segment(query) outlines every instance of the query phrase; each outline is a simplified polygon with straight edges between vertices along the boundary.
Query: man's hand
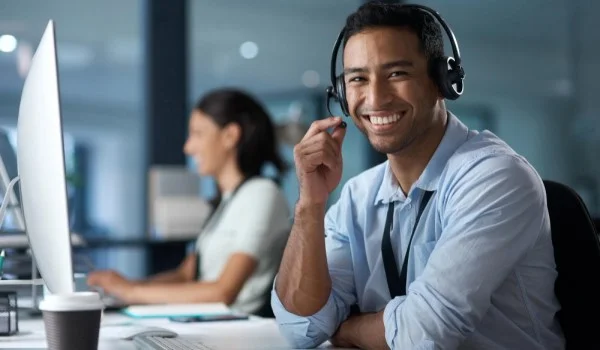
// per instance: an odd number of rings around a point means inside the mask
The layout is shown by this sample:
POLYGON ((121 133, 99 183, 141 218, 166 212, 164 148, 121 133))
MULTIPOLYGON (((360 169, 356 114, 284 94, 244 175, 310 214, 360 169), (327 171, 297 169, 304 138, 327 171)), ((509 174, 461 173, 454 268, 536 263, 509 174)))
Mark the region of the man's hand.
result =
POLYGON ((347 348, 376 349, 389 349, 385 339, 385 331, 383 321, 383 311, 376 313, 368 313, 352 315, 345 321, 340 326, 336 332, 330 340, 331 344, 336 347, 347 348))
POLYGON ((339 117, 331 117, 313 122, 303 139, 294 147, 294 157, 297 175, 300 186, 300 201, 310 205, 315 204, 325 204, 329 195, 339 183, 341 179, 343 163, 342 158, 341 148, 345 133, 346 123, 339 117), (327 131, 328 128, 335 128, 331 135, 327 131))
POLYGON ((89 274, 87 281, 89 286, 100 288, 106 293, 116 297, 124 301, 129 301, 131 292, 134 286, 134 283, 128 280, 118 273, 111 270, 105 271, 96 271, 89 274))
POLYGON ((338 329, 331 339, 330 338, 330 342, 334 347, 339 348, 355 348, 356 346, 344 338, 345 333, 342 329, 342 327, 344 327, 346 320, 338 329))
POLYGON ((342 171, 342 161, 341 148, 346 126, 340 117, 332 117, 313 122, 302 141, 294 147, 294 157, 300 189, 300 195, 296 207, 293 226, 282 258, 275 287, 278 296, 287 311, 300 316, 312 315, 325 305, 331 293, 332 283, 328 268, 324 237, 325 237, 324 219, 326 210, 326 202, 330 193, 340 183, 342 171), (328 133, 328 128, 334 128, 332 134, 328 133))

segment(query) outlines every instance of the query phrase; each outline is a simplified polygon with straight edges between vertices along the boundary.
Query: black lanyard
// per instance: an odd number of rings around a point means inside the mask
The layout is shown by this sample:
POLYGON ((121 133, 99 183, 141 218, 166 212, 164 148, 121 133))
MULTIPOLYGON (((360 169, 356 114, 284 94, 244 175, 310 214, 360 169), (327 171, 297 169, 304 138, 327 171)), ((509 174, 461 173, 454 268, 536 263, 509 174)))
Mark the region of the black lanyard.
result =
POLYGON ((403 263, 401 272, 399 274, 394 255, 390 233, 393 220, 394 208, 394 202, 389 203, 387 214, 382 240, 382 255, 386 276, 391 298, 398 296, 406 295, 406 289, 407 267, 411 245, 418 223, 423 212, 433 193, 433 191, 425 191, 417 215, 409 241, 403 263))

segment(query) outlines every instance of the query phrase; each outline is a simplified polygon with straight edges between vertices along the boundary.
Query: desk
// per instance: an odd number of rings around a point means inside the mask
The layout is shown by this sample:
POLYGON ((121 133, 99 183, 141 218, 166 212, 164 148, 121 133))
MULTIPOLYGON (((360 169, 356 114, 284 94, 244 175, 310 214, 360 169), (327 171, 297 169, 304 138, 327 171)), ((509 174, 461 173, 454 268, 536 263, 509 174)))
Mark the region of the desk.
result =
MULTIPOLYGON (((279 332, 277 325, 273 319, 254 318, 244 321, 209 322, 205 323, 180 323, 172 322, 166 319, 133 319, 117 312, 104 312, 100 333, 99 350, 132 350, 136 349, 133 342, 119 339, 119 334, 127 327, 138 325, 158 326, 175 331, 181 336, 191 340, 198 339, 213 349, 291 349, 279 332)), ((41 318, 19 320, 20 334, 8 337, 0 337, 0 348, 23 349, 46 349, 46 344, 44 326, 41 318)), ((321 348, 332 348, 329 343, 324 343, 321 348)))

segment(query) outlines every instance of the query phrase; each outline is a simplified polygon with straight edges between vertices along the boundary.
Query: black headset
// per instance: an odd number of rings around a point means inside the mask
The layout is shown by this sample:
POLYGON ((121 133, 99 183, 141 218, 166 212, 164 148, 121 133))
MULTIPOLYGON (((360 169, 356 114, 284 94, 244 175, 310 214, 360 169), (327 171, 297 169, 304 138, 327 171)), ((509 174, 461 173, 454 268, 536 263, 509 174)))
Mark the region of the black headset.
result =
MULTIPOLYGON (((460 51, 455 37, 452 31, 437 11, 422 5, 408 4, 399 6, 410 8, 416 8, 434 17, 443 28, 449 38, 453 53, 453 57, 445 56, 437 59, 432 63, 431 70, 434 79, 443 96, 447 99, 451 100, 455 100, 462 95, 464 86, 463 81, 465 74, 461 64, 460 51)), ((330 74, 331 84, 327 89, 327 108, 331 116, 332 115, 329 104, 331 97, 338 102, 344 115, 348 116, 350 115, 345 93, 345 83, 343 73, 338 76, 336 74, 336 65, 339 48, 344 38, 346 31, 344 27, 340 32, 334 45, 331 60, 330 74)))

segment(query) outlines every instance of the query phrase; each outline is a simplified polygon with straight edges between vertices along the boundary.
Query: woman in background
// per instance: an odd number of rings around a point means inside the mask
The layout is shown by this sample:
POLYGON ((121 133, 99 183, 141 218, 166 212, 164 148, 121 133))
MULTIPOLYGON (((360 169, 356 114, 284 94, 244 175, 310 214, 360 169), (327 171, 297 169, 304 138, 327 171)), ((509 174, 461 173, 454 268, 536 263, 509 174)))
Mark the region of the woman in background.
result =
POLYGON ((88 285, 96 287, 128 304, 222 302, 241 312, 254 313, 266 303, 289 234, 291 214, 286 200, 278 184, 280 178, 286 170, 286 166, 278 154, 274 126, 264 107, 248 94, 234 89, 220 89, 208 93, 196 105, 189 120, 189 134, 183 150, 196 161, 200 175, 214 177, 218 187, 215 209, 205 224, 196 242, 196 251, 185 258, 178 268, 152 277, 144 281, 130 281, 114 271, 102 271, 89 273, 88 285), (279 171, 276 181, 260 176, 267 163, 272 165, 279 171))

